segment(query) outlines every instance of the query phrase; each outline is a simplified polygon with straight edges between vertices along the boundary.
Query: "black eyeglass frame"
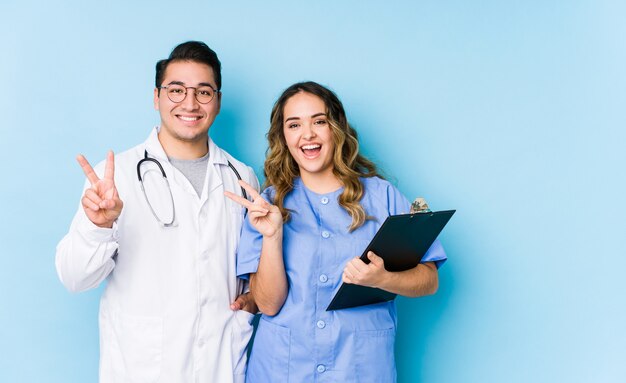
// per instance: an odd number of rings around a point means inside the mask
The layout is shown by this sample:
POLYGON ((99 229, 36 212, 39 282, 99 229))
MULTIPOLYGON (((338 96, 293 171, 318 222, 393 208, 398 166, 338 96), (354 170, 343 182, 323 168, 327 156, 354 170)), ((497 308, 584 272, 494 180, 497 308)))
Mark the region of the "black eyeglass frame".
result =
POLYGON ((208 87, 213 90, 213 95, 209 101, 203 102, 198 99, 198 95, 197 91, 198 87, 187 87, 183 85, 175 83, 177 84, 171 84, 164 86, 160 86, 156 88, 160 90, 165 88, 166 93, 169 100, 175 103, 180 103, 184 101, 188 93, 188 89, 193 89, 194 96, 197 102, 201 104, 209 104, 215 97, 219 93, 222 91, 217 90, 210 85, 201 85, 204 87, 208 87), (167 89, 172 86, 177 86, 186 90, 183 97, 180 101, 176 101, 171 98, 170 94, 167 89))

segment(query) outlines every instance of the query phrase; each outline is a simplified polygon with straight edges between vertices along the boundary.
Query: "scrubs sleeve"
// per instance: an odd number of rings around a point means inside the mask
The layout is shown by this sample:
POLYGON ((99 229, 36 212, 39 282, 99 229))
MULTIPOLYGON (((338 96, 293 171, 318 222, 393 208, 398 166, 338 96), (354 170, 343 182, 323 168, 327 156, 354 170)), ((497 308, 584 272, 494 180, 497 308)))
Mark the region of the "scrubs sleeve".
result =
MULTIPOLYGON (((246 218, 242 227, 242 230, 237 252, 237 277, 244 279, 249 279, 249 273, 256 273, 259 263, 262 244, 262 235, 253 227, 248 218, 246 218)), ((272 201, 269 197, 270 191, 268 187, 261 195, 261 196, 268 201, 272 201)))
POLYGON ((436 239, 431 246, 422 259, 420 263, 431 262, 435 262, 436 268, 440 268, 447 259, 447 257, 442 245, 439 239, 436 239))
POLYGON ((389 215, 408 214, 410 210, 410 203, 404 195, 396 188, 392 185, 388 183, 387 196, 387 202, 389 215))
MULTIPOLYGON (((389 215, 404 214, 410 213, 410 203, 398 189, 391 185, 389 185, 388 196, 389 215)), ((435 262, 436 267, 439 268, 448 259, 439 239, 436 239, 431 246, 422 259, 420 263, 435 262)))

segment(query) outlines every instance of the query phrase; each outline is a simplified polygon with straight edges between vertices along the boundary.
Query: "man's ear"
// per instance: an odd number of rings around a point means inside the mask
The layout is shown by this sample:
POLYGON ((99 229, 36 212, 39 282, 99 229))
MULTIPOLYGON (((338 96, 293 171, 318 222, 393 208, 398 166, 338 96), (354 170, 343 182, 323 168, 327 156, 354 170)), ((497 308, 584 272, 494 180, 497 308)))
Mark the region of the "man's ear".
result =
POLYGON ((154 108, 155 110, 159 110, 159 104, 158 106, 159 98, 159 89, 155 87, 154 90, 154 98, 153 102, 154 104, 154 108))
POLYGON ((217 93, 217 98, 216 100, 218 104, 217 107, 217 113, 218 115, 221 109, 221 103, 222 93, 223 92, 219 91, 217 93))

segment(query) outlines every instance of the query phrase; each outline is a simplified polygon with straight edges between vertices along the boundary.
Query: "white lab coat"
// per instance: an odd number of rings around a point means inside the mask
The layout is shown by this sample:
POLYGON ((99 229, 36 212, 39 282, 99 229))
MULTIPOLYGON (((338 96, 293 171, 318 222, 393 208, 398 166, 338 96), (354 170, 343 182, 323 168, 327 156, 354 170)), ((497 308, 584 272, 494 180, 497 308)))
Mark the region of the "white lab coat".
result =
MULTIPOLYGON (((209 139, 209 162, 203 190, 200 198, 184 175, 171 166, 159 141, 156 127, 146 142, 115 156, 115 183, 124 206, 120 216, 112 229, 99 228, 90 222, 80 205, 68 233, 57 246, 56 265, 61 282, 71 291, 81 291, 93 288, 108 279, 100 306, 100 383, 155 382, 171 383, 204 382, 243 382, 246 363, 246 348, 252 332, 252 315, 244 311, 232 311, 229 306, 243 289, 243 282, 236 277, 235 254, 244 217, 242 208, 224 196, 225 189, 241 195, 236 176, 227 164, 228 160, 235 166, 243 179, 258 190, 258 182, 254 171, 219 148, 209 139), (136 165, 144 156, 144 151, 160 161, 168 177, 176 209, 176 227, 162 227, 151 213, 142 193, 137 176, 136 165)), ((103 176, 104 162, 96 166, 96 173, 103 176)))

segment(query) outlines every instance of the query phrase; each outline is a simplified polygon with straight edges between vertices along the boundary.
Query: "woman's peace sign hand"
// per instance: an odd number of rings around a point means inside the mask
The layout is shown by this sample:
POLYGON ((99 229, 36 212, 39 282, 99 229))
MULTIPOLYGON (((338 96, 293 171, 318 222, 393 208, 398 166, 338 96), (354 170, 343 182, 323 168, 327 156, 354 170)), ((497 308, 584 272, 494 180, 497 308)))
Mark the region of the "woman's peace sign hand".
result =
POLYGON ((278 234, 282 234, 282 226, 283 222, 282 215, 278 207, 269 203, 253 188, 245 182, 240 180, 239 183, 247 192, 252 197, 253 201, 250 201, 242 197, 228 191, 223 192, 227 197, 248 209, 248 217, 253 227, 261 233, 264 237, 271 238, 278 234))
POLYGON ((81 200, 84 211, 91 222, 100 227, 107 228, 111 228, 114 222, 120 215, 123 207, 123 203, 120 199, 114 181, 114 154, 110 150, 107 155, 104 178, 101 179, 97 176, 92 167, 83 155, 78 155, 77 160, 90 183, 91 187, 86 190, 81 200))

